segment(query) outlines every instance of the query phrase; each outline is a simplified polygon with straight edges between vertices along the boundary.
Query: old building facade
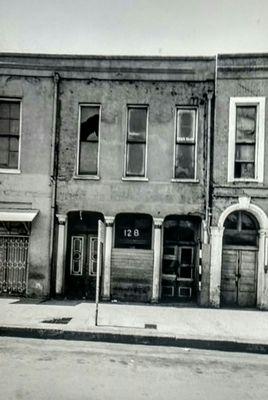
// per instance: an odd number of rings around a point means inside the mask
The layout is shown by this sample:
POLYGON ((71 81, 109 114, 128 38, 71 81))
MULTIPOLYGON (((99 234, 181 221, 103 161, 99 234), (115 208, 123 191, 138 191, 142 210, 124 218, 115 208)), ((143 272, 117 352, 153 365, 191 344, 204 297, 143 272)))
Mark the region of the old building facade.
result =
POLYGON ((104 231, 101 273, 101 297, 105 300, 172 303, 179 302, 209 306, 231 305, 266 308, 268 300, 267 263, 267 217, 268 213, 267 186, 267 117, 265 107, 267 92, 267 56, 172 57, 118 57, 64 56, 1 54, 0 114, 1 132, 0 175, 2 188, 0 202, 1 239, 0 280, 2 292, 41 296, 56 295, 80 299, 95 299, 99 225, 101 220, 104 231))

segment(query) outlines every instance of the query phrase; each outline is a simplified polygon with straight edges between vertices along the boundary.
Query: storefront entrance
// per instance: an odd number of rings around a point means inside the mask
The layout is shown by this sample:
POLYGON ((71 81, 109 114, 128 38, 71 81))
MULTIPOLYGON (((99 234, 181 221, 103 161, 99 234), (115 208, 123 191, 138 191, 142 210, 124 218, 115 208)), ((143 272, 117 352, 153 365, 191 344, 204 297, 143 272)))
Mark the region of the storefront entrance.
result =
POLYGON ((190 218, 175 216, 168 216, 164 222, 164 236, 163 251, 161 297, 162 301, 181 302, 186 302, 196 300, 198 280, 198 263, 199 243, 200 221, 196 218, 190 218))
POLYGON ((65 292, 68 298, 87 299, 95 299, 96 282, 97 262, 98 225, 98 220, 103 220, 103 214, 87 212, 72 212, 68 214, 68 237, 67 256, 65 280, 65 292))
POLYGON ((258 249, 258 224, 254 217, 248 213, 240 211, 230 214, 227 218, 224 225, 225 229, 223 239, 222 269, 221 276, 221 305, 245 307, 255 307, 257 295, 257 271, 258 249))

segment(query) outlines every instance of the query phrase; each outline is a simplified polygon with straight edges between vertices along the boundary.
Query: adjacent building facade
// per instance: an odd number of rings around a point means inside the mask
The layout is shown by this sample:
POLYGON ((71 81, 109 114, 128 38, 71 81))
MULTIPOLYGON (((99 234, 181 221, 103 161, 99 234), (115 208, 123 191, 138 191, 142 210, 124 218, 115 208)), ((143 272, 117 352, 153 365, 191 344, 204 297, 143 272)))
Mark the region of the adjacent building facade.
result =
POLYGON ((2 293, 43 296, 58 295, 69 298, 90 299, 95 298, 97 263, 101 260, 101 296, 103 300, 150 302, 185 302, 217 307, 223 305, 266 308, 268 303, 267 261, 268 169, 266 153, 268 147, 266 110, 268 57, 253 55, 206 57, 121 57, 65 56, 1 54, 0 116, 0 176, 1 180, 0 215, 0 289, 2 293), (98 245, 102 225, 103 249, 98 245))

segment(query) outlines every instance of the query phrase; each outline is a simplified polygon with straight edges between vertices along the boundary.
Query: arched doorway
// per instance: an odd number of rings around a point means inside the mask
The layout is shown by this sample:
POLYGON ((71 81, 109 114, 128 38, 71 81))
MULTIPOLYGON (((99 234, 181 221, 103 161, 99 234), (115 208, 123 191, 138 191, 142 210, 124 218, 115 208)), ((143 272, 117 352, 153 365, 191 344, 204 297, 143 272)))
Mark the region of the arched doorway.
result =
POLYGON ((224 223, 223 247, 222 256, 221 283, 221 305, 245 307, 255 307, 257 299, 257 277, 258 255, 258 238, 259 224, 253 215, 247 212, 240 210, 229 214, 224 223))

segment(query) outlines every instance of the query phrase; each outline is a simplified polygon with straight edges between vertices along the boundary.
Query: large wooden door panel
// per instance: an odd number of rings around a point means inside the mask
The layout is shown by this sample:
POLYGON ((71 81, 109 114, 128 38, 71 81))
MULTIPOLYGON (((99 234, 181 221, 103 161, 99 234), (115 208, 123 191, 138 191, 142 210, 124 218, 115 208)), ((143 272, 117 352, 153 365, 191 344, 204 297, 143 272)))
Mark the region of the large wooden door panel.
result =
POLYGON ((238 255, 236 250, 231 250, 223 249, 222 263, 221 284, 221 300, 222 304, 227 305, 231 305, 236 303, 237 294, 236 279, 236 273, 238 266, 238 255))
POLYGON ((240 250, 240 266, 239 270, 238 293, 238 305, 244 307, 254 307, 256 304, 256 288, 257 278, 256 274, 257 256, 257 252, 253 250, 240 250))

